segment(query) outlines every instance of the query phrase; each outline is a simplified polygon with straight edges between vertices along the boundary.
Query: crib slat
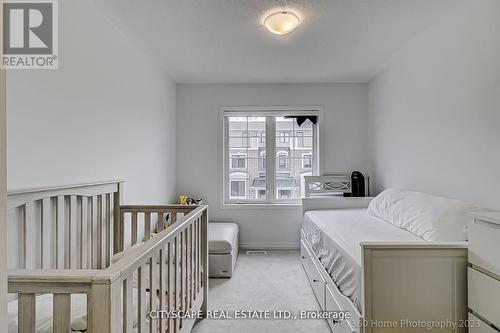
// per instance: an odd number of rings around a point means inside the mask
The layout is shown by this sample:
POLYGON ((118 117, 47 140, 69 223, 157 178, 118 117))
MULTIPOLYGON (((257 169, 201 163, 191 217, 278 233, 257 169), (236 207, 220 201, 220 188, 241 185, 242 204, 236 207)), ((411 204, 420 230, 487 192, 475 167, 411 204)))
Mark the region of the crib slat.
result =
POLYGON ((53 333, 67 333, 71 331, 71 294, 53 294, 53 333))
POLYGON ((88 197, 82 197, 81 200, 81 269, 85 269, 89 267, 88 262, 88 197))
POLYGON ((106 194, 102 194, 104 195, 100 195, 101 202, 100 211, 98 212, 101 218, 101 226, 100 230, 101 234, 100 254, 100 258, 101 262, 100 265, 101 269, 106 267, 107 260, 106 253, 107 231, 107 226, 108 220, 107 222, 106 205, 106 194))
POLYGON ((103 215, 102 213, 103 207, 102 195, 98 195, 96 199, 97 205, 96 217, 97 223, 97 232, 95 235, 97 242, 97 249, 96 253, 97 257, 97 268, 102 268, 102 235, 103 215))
POLYGON ((145 225, 144 238, 145 240, 149 240, 150 239, 151 231, 151 214, 148 212, 146 212, 145 215, 145 220, 144 220, 145 225))
MULTIPOLYGON (((182 311, 186 311, 186 234, 185 230, 180 233, 181 239, 181 305, 181 309, 182 311)), ((183 321, 182 317, 180 321, 182 326, 183 321)))
POLYGON ((208 220, 207 211, 205 210, 202 215, 201 220, 201 226, 202 224, 201 232, 201 236, 202 240, 201 243, 202 247, 200 252, 202 253, 202 258, 203 271, 202 275, 203 291, 203 302, 201 308, 201 310, 206 318, 208 309, 207 307, 208 301, 208 268, 209 263, 208 262, 209 257, 208 244, 208 220))
POLYGON ((131 245, 133 245, 137 243, 137 212, 132 212, 131 221, 131 245))
POLYGON ((64 257, 65 253, 65 213, 64 200, 64 196, 57 196, 57 212, 56 216, 57 238, 57 269, 65 269, 64 265, 65 259, 64 257))
POLYGON ((105 207, 104 211, 105 217, 105 222, 104 245, 104 263, 105 267, 108 267, 110 263, 111 256, 112 250, 112 246, 110 242, 111 228, 111 211, 110 194, 106 194, 104 195, 105 203, 105 207))
POLYGON ((35 240, 35 225, 34 206, 34 202, 27 202, 24 207, 24 255, 25 259, 24 264, 26 269, 35 269, 35 246, 34 248, 35 240))
POLYGON ((90 328, 94 327, 93 326, 93 306, 95 302, 94 301, 92 293, 88 293, 86 298, 87 306, 87 326, 88 330, 86 331, 90 332, 90 328))
POLYGON ((18 317, 19 322, 18 326, 19 332, 35 332, 36 310, 36 294, 19 294, 18 303, 18 313, 19 319, 18 317))
POLYGON ((133 316, 134 316, 132 288, 132 277, 128 277, 130 278, 125 279, 123 283, 123 293, 124 297, 123 310, 123 333, 131 333, 133 330, 133 316))
MULTIPOLYGON (((156 297, 157 283, 157 260, 157 254, 153 254, 152 258, 150 260, 150 283, 149 290, 150 306, 151 310, 157 310, 158 308, 157 302, 158 298, 156 297)), ((155 321, 151 321, 150 326, 150 333, 156 332, 155 323, 155 321)))
POLYGON ((113 193, 113 233, 114 231, 113 240, 114 238, 113 247, 113 254, 120 252, 123 248, 123 223, 122 216, 120 211, 121 197, 121 184, 118 184, 118 192, 113 193))
POLYGON ((146 333, 146 310, 147 312, 146 303, 147 303, 146 298, 146 288, 148 287, 146 284, 146 265, 141 265, 138 270, 138 333, 146 333))
POLYGON ((70 241, 69 245, 70 257, 70 269, 77 269, 77 203, 76 196, 70 196, 70 241))
POLYGON ((191 309, 191 300, 192 294, 191 285, 192 273, 191 275, 192 270, 192 266, 191 255, 192 254, 191 247, 191 226, 189 225, 186 230, 186 240, 187 238, 186 245, 186 272, 187 270, 186 277, 186 303, 187 309, 191 309))
POLYGON ((91 235, 92 241, 92 258, 91 256, 92 266, 91 264, 92 269, 97 269, 99 266, 99 245, 100 241, 99 234, 99 223, 97 215, 98 207, 98 197, 94 196, 91 199, 92 210, 91 211, 91 225, 92 230, 91 235))
POLYGON ((108 228, 109 232, 108 237, 108 256, 109 260, 108 265, 110 264, 111 257, 112 257, 114 253, 114 249, 115 245, 114 242, 115 229, 114 231, 115 225, 115 216, 114 212, 115 206, 114 197, 115 193, 111 193, 110 195, 109 193, 109 212, 108 210, 109 218, 109 224, 108 228))
MULTIPOLYGON (((168 271, 167 294, 168 292, 167 301, 167 311, 174 311, 175 293, 175 280, 174 282, 175 274, 174 276, 175 271, 174 254, 174 243, 170 241, 167 245, 168 249, 167 258, 168 256, 168 271)), ((174 321, 170 316, 168 319, 168 333, 174 333, 174 321)))
POLYGON ((42 269, 48 269, 52 268, 51 264, 52 252, 52 222, 51 213, 50 198, 46 198, 42 200, 42 269))
MULTIPOLYGON (((165 265, 166 261, 165 250, 163 247, 159 252, 159 282, 158 280, 159 286, 159 310, 164 310, 165 308, 166 289, 165 285, 166 281, 166 274, 165 265)), ((160 332, 164 332, 165 328, 165 320, 162 315, 162 317, 159 321, 159 328, 160 332)))
POLYGON ((158 218, 157 223, 157 231, 160 232, 163 230, 164 230, 164 216, 163 212, 158 212, 157 214, 158 218))
POLYGON ((200 235, 200 221, 198 218, 195 223, 197 239, 196 244, 196 259, 197 257, 196 264, 196 292, 198 293, 200 289, 200 248, 201 250, 200 243, 201 238, 200 235))
MULTIPOLYGON (((174 252, 175 262, 174 272, 175 280, 175 285, 174 289, 175 293, 174 300, 175 298, 175 308, 174 306, 175 311, 180 311, 181 301, 180 294, 181 290, 180 279, 180 270, 181 264, 180 257, 181 259, 180 242, 180 235, 175 237, 174 246, 175 244, 175 254, 174 252)), ((175 331, 178 332, 180 328, 180 319, 176 317, 174 323, 175 327, 175 331)))
POLYGON ((195 277, 194 279, 195 275, 194 266, 195 268, 194 257, 195 253, 194 252, 194 225, 192 224, 189 226, 190 232, 190 280, 189 278, 190 284, 190 288, 189 286, 191 298, 190 299, 190 308, 194 302, 195 294, 195 283, 194 285, 195 277))

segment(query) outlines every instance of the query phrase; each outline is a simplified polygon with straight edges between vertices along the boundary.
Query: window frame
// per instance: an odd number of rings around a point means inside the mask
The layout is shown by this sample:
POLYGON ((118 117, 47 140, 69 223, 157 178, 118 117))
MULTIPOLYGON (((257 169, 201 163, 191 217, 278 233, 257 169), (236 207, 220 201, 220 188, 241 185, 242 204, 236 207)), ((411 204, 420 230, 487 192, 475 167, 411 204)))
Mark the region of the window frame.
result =
POLYGON ((235 170, 246 170, 247 168, 247 154, 245 153, 230 153, 229 155, 230 161, 231 159, 230 165, 230 169, 235 170), (233 159, 235 156, 239 156, 238 158, 239 160, 241 156, 244 161, 244 166, 242 167, 234 167, 233 164, 233 159))
POLYGON ((302 131, 298 131, 295 133, 295 137, 294 139, 296 140, 295 145, 296 148, 303 148, 304 146, 304 132, 302 131), (301 133, 300 134, 300 135, 297 134, 301 133))
POLYGON ((245 179, 229 179, 229 182, 230 184, 234 182, 240 182, 244 184, 244 196, 232 196, 231 192, 232 190, 233 189, 229 189, 229 195, 230 199, 232 197, 233 199, 231 200, 237 200, 240 198, 244 198, 247 196, 248 186, 248 181, 245 179))
POLYGON ((283 150, 280 150, 276 152, 276 161, 277 161, 276 165, 276 170, 285 171, 291 170, 290 169, 289 153, 287 151, 283 150), (281 164, 280 157, 284 156, 284 167, 281 167, 280 162, 281 164))
POLYGON ((279 138, 279 142, 282 143, 287 144, 285 143, 290 143, 290 132, 288 131, 280 131, 277 136, 279 138))
POLYGON ((311 169, 313 165, 313 156, 309 153, 302 153, 302 169, 311 169), (306 166, 305 161, 307 155, 309 157, 307 158, 311 161, 310 166, 306 166))
MULTIPOLYGON (((277 191, 275 184, 275 180, 277 169, 277 158, 268 158, 268 151, 276 152, 276 140, 268 140, 269 136, 276 137, 276 117, 299 115, 313 115, 318 117, 318 122, 313 128, 313 145, 312 149, 313 163, 311 170, 313 175, 319 175, 322 171, 321 147, 322 119, 323 109, 319 106, 273 106, 269 107, 263 106, 255 107, 220 107, 220 120, 221 128, 220 132, 221 147, 219 160, 221 164, 219 199, 220 209, 247 208, 270 208, 274 206, 299 206, 302 199, 280 200, 276 199, 277 191), (225 134, 229 132, 229 117, 270 117, 266 122, 265 138, 266 162, 267 166, 266 171, 266 194, 267 198, 264 200, 248 199, 235 200, 230 199, 229 186, 230 163, 229 154, 229 136, 225 134)), ((292 133, 289 133, 288 140, 292 139, 292 133)), ((247 179, 246 187, 250 186, 247 179)))

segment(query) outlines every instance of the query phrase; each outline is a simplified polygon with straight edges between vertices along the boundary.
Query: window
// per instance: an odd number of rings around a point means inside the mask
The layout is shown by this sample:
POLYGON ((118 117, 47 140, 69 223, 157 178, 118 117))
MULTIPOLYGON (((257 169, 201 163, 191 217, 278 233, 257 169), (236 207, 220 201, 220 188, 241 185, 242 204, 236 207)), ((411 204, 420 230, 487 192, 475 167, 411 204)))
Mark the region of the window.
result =
POLYGON ((290 199, 291 191, 292 190, 284 189, 278 189, 278 198, 281 199, 290 199))
POLYGON ((231 197, 236 198, 244 198, 246 194, 246 182, 241 180, 232 180, 231 183, 231 197))
POLYGON ((235 154, 231 155, 231 168, 236 169, 242 169, 246 168, 246 155, 242 154, 235 154))
POLYGON ((280 132, 278 133, 279 137, 279 142, 282 143, 289 143, 290 141, 290 133, 286 132, 280 132))
POLYGON ((248 131, 247 133, 247 131, 243 131, 242 133, 241 131, 241 138, 242 142, 241 147, 249 147, 248 131))
POLYGON ((302 154, 302 165, 303 169, 307 169, 312 168, 312 155, 310 154, 302 154))
POLYGON ((257 192, 257 199, 265 199, 266 197, 266 193, 265 189, 259 189, 257 192))
POLYGON ((259 166, 260 170, 265 170, 266 168, 266 152, 264 151, 260 153, 260 161, 259 166))
POLYGON ((318 132, 317 125, 308 120, 299 127, 294 116, 303 115, 318 115, 319 111, 269 111, 265 110, 241 111, 225 110, 223 114, 224 124, 224 137, 223 192, 223 202, 227 204, 262 203, 298 203, 304 192, 303 179, 304 174, 318 175, 318 164, 317 160, 318 142, 318 132))
POLYGON ((284 152, 279 152, 277 156, 277 168, 280 169, 288 169, 288 153, 284 152))
POLYGON ((296 147, 299 148, 303 147, 304 145, 304 133, 302 132, 297 132, 295 133, 296 139, 296 147))

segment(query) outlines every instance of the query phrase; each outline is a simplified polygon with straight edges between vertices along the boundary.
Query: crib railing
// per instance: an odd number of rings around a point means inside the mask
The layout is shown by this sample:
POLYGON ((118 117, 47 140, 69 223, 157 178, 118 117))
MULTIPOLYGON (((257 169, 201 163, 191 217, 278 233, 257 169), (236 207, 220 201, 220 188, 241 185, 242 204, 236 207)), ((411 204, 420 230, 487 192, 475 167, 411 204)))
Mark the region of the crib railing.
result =
POLYGON ((18 302, 18 332, 36 332, 36 298, 37 294, 53 294, 53 333, 67 333, 71 331, 70 327, 71 321, 71 295, 80 294, 87 294, 87 298, 91 295, 93 279, 101 271, 97 270, 70 270, 66 269, 44 270, 10 270, 8 276, 8 292, 17 294, 18 302))
POLYGON ((119 230, 114 228, 119 217, 119 208, 121 200, 123 180, 101 182, 37 188, 9 191, 8 198, 9 267, 25 269, 102 269, 108 266, 112 255, 117 252, 117 248, 113 249, 118 243, 113 240, 119 230))
MULTIPOLYGON (((140 246, 129 250, 121 259, 104 270, 19 270, 9 272, 9 292, 18 294, 19 309, 18 320, 20 332, 35 332, 36 294, 47 293, 54 295, 53 307, 54 311, 53 323, 55 332, 70 332, 71 294, 87 294, 88 333, 131 332, 137 327, 137 332, 190 332, 196 318, 183 318, 179 316, 165 316, 165 312, 160 312, 150 318, 151 310, 173 311, 178 314, 194 311, 199 311, 202 317, 206 316, 207 310, 208 278, 208 219, 207 206, 120 206, 121 216, 144 214, 145 218, 149 214, 172 214, 171 223, 153 237, 148 239, 140 246), (179 218, 178 214, 186 214, 179 218)), ((123 241, 126 228, 122 228, 117 236, 123 241)), ((132 229, 136 225, 132 222, 132 229)), ((144 224, 145 231, 148 224, 144 224)))
POLYGON ((176 222, 178 218, 187 214, 192 211, 195 206, 183 205, 124 205, 120 206, 121 228, 119 231, 120 237, 118 241, 120 251, 129 245, 133 245, 141 241, 140 236, 142 236, 145 241, 149 239, 152 232, 160 232, 170 225, 176 222), (126 235, 128 239, 126 240, 126 235))

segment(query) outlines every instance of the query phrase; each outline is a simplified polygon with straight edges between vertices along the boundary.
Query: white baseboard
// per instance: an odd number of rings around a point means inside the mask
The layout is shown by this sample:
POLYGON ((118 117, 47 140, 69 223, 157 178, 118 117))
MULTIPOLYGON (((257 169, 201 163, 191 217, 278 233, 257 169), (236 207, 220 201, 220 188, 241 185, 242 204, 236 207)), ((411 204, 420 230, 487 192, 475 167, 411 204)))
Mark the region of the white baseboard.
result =
POLYGON ((299 242, 298 241, 296 242, 241 242, 239 248, 245 250, 295 250, 300 248, 299 242))

